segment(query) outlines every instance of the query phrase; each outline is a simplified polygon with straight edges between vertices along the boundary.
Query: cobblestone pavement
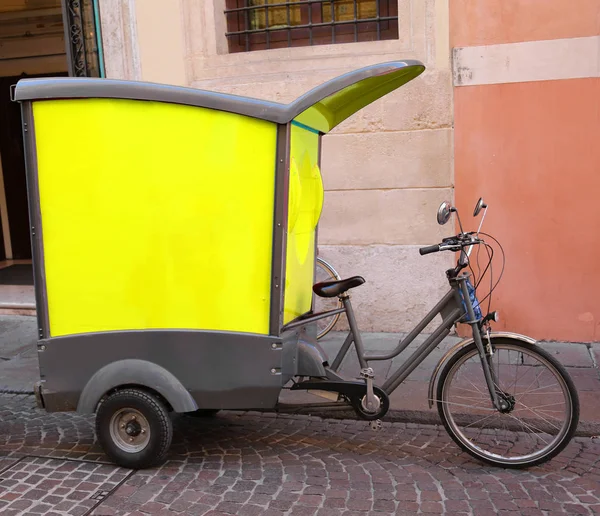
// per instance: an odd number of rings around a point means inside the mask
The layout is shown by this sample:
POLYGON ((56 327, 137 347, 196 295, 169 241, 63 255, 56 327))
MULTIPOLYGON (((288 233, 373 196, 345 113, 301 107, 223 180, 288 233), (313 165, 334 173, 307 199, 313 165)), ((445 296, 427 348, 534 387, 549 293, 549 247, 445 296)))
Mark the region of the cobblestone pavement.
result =
POLYGON ((176 417, 174 442, 168 462, 158 469, 135 472, 108 465, 94 441, 93 418, 67 414, 48 414, 37 409, 31 396, 1 396, 0 401, 0 514, 9 516, 18 514, 107 515, 268 515, 318 515, 322 516, 380 514, 508 514, 513 515, 600 514, 600 442, 591 438, 576 438, 560 456, 543 466, 523 471, 483 467, 457 448, 441 427, 387 422, 379 433, 369 431, 367 423, 350 420, 322 420, 315 417, 249 413, 223 413, 211 419, 176 417))

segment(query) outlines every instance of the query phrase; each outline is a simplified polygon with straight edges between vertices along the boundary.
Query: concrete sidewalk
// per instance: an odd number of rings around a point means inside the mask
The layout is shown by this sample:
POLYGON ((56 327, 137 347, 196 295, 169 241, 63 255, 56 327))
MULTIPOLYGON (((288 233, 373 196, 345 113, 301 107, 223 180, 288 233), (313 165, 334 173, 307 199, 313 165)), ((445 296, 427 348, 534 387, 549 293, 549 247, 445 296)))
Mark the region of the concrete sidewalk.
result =
MULTIPOLYGON (((36 353, 36 321, 35 317, 11 316, 0 316, 0 392, 32 392, 33 384, 40 378, 36 353)), ((578 390, 581 406, 579 435, 600 435, 600 375, 597 365, 600 360, 600 343, 588 344, 574 343, 540 342, 540 346, 550 352, 567 368, 578 390)), ((430 409, 428 403, 428 384, 435 365, 447 350, 461 339, 449 336, 390 396, 391 408, 386 420, 407 421, 418 423, 440 423, 436 408, 430 409)), ((371 363, 380 386, 391 373, 422 343, 426 336, 420 336, 398 357, 391 360, 371 363)), ((363 337, 366 350, 373 352, 386 352, 394 349, 404 334, 366 333, 363 337)), ((332 332, 320 342, 332 361, 347 333, 332 332)), ((281 399, 284 403, 303 401, 311 403, 326 402, 323 398, 301 392, 284 391, 281 399)), ((341 367, 341 374, 349 378, 355 377, 360 369, 352 346, 341 367)))
POLYGON ((0 391, 17 393, 32 392, 33 384, 39 380, 39 373, 36 347, 37 333, 37 322, 35 317, 27 316, 16 316, 0 315, 0 391))

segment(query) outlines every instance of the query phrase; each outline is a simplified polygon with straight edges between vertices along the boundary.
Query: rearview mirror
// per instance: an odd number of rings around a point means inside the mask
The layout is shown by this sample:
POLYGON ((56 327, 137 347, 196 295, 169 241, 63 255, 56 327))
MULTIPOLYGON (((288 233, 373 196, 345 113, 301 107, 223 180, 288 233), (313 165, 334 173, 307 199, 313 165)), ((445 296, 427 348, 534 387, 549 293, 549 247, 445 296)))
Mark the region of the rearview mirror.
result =
POLYGON ((473 215, 475 217, 479 214, 482 209, 487 208, 487 204, 485 204, 483 198, 479 198, 479 199, 474 210, 473 215))
POLYGON ((439 225, 445 225, 448 221, 450 219, 451 213, 454 210, 449 202, 443 202, 440 206, 437 213, 437 221, 439 225))

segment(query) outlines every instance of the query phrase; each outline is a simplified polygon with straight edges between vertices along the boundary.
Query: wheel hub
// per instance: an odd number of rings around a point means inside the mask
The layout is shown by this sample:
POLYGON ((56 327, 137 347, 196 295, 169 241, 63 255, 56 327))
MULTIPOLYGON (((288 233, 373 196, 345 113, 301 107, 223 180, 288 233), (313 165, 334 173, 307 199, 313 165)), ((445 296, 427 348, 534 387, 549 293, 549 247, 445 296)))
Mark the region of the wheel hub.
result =
POLYGON ((506 414, 512 412, 515 407, 516 401, 513 395, 501 391, 498 395, 500 407, 499 406, 499 411, 506 414))
POLYGON ((127 435, 132 437, 136 437, 141 434, 142 427, 141 426, 137 421, 130 421, 130 422, 126 424, 125 431, 127 435))
POLYGON ((135 409, 128 409, 124 408, 115 413, 111 418, 110 427, 110 434, 113 441, 120 449, 128 453, 136 453, 141 451, 148 445, 150 438, 150 426, 147 419, 142 413, 135 409))

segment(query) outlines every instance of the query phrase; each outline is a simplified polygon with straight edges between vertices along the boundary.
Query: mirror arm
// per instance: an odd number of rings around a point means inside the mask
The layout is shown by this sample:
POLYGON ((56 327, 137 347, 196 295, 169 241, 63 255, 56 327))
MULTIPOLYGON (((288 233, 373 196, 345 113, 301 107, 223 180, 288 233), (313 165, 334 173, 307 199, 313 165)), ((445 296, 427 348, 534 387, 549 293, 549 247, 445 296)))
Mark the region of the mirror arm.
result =
POLYGON ((450 211, 456 213, 456 217, 457 217, 460 229, 461 234, 464 234, 464 232, 461 221, 459 215, 458 211, 455 207, 451 207, 450 211))
POLYGON ((485 205, 485 206, 481 220, 477 231, 477 235, 479 235, 481 229, 487 212, 487 205, 485 205))

